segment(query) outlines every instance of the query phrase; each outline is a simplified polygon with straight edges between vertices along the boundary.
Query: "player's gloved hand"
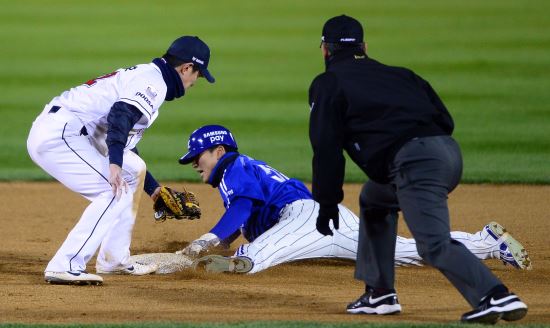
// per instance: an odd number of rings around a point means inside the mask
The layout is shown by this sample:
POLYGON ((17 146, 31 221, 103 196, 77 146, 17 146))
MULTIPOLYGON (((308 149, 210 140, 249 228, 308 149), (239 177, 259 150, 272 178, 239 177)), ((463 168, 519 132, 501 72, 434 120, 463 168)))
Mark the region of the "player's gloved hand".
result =
POLYGON ((220 245, 220 240, 215 234, 211 233, 207 233, 192 242, 182 250, 176 252, 176 254, 180 254, 187 255, 191 257, 197 257, 201 254, 206 252, 213 247, 220 245))
POLYGON ((163 186, 158 187, 152 195, 154 202, 153 209, 154 207, 154 217, 157 222, 162 222, 168 219, 173 219, 180 220, 185 219, 190 220, 199 219, 201 215, 201 211, 198 201, 193 193, 185 190, 179 191, 163 186))
POLYGON ((339 229, 339 213, 337 205, 320 205, 319 213, 317 218, 316 227, 319 232, 324 235, 334 235, 329 225, 329 221, 332 220, 334 228, 337 230, 339 229))

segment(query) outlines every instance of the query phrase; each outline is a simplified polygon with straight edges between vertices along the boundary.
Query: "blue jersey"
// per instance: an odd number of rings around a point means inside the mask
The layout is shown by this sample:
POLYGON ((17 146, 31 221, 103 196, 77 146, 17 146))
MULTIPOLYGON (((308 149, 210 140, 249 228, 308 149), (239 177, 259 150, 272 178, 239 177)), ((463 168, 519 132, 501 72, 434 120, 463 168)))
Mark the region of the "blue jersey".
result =
POLYGON ((256 160, 245 155, 239 155, 225 170, 218 188, 228 214, 233 203, 239 202, 239 199, 245 198, 252 201, 252 207, 249 213, 246 213, 246 217, 237 217, 245 213, 239 213, 223 216, 215 227, 210 231, 224 240, 235 233, 235 223, 241 223, 240 229, 246 239, 251 242, 278 222, 280 212, 283 207, 299 199, 312 199, 311 193, 301 181, 294 179, 290 179, 264 162, 256 160), (234 222, 224 222, 230 220, 234 222))

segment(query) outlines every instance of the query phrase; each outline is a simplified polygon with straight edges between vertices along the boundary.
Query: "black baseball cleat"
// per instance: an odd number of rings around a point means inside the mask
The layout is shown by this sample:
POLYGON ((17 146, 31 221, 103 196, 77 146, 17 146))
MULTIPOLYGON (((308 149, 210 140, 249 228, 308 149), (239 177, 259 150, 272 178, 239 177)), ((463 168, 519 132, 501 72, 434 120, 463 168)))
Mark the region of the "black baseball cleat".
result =
POLYGON ((522 319, 527 314, 527 306, 515 294, 506 292, 495 294, 482 300, 477 308, 462 315, 461 322, 472 323, 495 324, 500 319, 508 321, 513 321, 522 319))
POLYGON ((383 294, 375 294, 374 290, 370 289, 355 301, 351 303, 347 306, 347 313, 358 314, 362 313, 367 314, 382 314, 380 315, 396 314, 401 312, 401 306, 398 301, 396 292, 391 292, 383 294))

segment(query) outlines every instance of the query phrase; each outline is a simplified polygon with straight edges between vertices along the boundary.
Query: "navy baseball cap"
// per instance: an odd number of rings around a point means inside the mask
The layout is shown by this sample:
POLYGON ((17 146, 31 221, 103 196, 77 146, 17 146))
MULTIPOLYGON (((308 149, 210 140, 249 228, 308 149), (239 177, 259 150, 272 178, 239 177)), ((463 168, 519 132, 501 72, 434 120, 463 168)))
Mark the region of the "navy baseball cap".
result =
POLYGON ((361 23, 353 18, 345 15, 341 15, 329 19, 323 26, 321 41, 324 42, 331 43, 354 44, 363 43, 363 29, 361 23))
POLYGON ((210 73, 207 68, 210 56, 210 49, 205 43, 196 36, 183 36, 174 41, 168 49, 167 53, 185 62, 193 62, 198 68, 202 76, 203 76, 211 83, 215 83, 215 78, 210 73))
POLYGON ((218 145, 226 145, 238 150, 237 144, 231 132, 226 128, 220 125, 206 125, 192 132, 188 141, 188 152, 179 159, 179 164, 189 164, 199 155, 206 150, 218 145))

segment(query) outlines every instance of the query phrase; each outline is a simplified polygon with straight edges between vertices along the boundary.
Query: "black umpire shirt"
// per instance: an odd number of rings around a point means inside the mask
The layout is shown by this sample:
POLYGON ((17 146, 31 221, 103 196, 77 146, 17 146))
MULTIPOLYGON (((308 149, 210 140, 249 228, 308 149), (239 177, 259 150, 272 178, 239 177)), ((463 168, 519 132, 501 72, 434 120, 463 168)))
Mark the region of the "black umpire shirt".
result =
POLYGON ((346 150, 352 160, 374 181, 380 183, 389 183, 389 165, 396 153, 404 143, 415 137, 443 135, 451 135, 454 127, 452 118, 444 105, 429 83, 407 68, 387 66, 371 59, 362 51, 355 49, 344 49, 333 55, 327 63, 327 70, 313 80, 309 90, 309 103, 311 108, 309 134, 313 150, 313 198, 323 205, 334 205, 340 203, 343 199, 342 187, 345 173, 345 158, 342 150, 346 150))

